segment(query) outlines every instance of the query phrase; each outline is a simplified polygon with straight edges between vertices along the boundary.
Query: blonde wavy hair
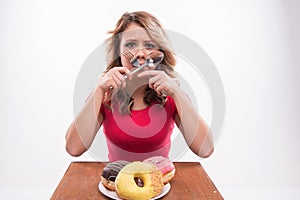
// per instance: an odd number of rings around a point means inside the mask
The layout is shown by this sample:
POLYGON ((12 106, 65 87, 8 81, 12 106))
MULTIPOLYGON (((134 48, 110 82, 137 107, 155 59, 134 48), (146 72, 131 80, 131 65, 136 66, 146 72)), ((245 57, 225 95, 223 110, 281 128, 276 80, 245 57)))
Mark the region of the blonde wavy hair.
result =
MULTIPOLYGON (((166 72, 170 77, 175 77, 174 68, 176 64, 176 59, 175 55, 171 49, 169 40, 161 24, 156 17, 147 12, 143 11, 139 11, 130 13, 128 12, 124 13, 116 24, 115 29, 108 32, 111 36, 105 41, 106 45, 106 57, 107 67, 103 74, 107 73, 111 69, 114 67, 122 66, 121 62, 120 53, 120 44, 122 33, 131 23, 135 23, 143 27, 150 37, 152 41, 159 45, 159 50, 164 53, 165 57, 159 66, 158 69, 166 72)), ((130 113, 133 103, 133 99, 123 89, 119 89, 115 94, 110 93, 105 96, 104 102, 106 103, 113 99, 119 103, 119 109, 120 113, 130 113)), ((166 101, 166 97, 162 95, 158 95, 155 91, 148 86, 145 91, 144 101, 148 106, 154 101, 164 105, 166 101)), ((107 104, 107 106, 112 107, 107 104)))

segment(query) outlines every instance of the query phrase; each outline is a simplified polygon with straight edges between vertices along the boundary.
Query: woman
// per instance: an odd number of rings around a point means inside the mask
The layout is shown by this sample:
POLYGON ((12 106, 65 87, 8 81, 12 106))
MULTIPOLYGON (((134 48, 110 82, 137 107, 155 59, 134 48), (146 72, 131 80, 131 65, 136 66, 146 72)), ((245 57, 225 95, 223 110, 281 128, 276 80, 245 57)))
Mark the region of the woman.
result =
POLYGON ((151 14, 141 11, 142 12, 124 13, 117 23, 115 29, 111 32, 111 37, 107 39, 107 61, 108 65, 99 80, 95 90, 90 96, 82 110, 71 124, 66 135, 66 151, 73 156, 78 156, 85 152, 91 145, 97 132, 102 125, 108 147, 110 161, 121 160, 142 160, 148 157, 158 155, 168 157, 171 143, 170 139, 175 123, 179 128, 191 150, 200 157, 207 157, 211 155, 214 149, 212 136, 207 125, 192 105, 184 90, 179 85, 173 69, 176 63, 175 57, 169 46, 167 37, 159 21, 151 14), (164 57, 157 69, 152 69, 146 65, 143 70, 134 73, 130 73, 144 63, 153 52, 162 52, 164 57))

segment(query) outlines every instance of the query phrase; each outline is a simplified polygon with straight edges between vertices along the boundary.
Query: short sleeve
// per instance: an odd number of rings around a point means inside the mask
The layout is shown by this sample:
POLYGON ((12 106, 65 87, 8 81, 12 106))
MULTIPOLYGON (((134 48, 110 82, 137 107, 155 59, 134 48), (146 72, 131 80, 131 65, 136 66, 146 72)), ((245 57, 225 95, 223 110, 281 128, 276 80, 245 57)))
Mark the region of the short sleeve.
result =
POLYGON ((176 105, 173 98, 169 96, 167 98, 166 106, 166 110, 167 108, 169 113, 170 111, 170 113, 174 120, 177 114, 178 114, 177 110, 176 105))

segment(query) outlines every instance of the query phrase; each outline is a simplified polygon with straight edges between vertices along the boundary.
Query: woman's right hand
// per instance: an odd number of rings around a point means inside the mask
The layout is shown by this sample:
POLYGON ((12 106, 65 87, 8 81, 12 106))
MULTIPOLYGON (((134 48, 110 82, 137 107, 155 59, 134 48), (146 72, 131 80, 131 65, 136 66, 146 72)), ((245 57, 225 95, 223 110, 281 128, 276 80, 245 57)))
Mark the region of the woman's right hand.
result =
POLYGON ((127 75, 127 77, 130 81, 132 77, 131 76, 130 71, 128 68, 124 67, 115 67, 111 69, 106 73, 101 76, 99 81, 98 82, 98 87, 99 87, 105 92, 109 90, 121 88, 125 88, 126 86, 126 80, 125 75, 127 75))

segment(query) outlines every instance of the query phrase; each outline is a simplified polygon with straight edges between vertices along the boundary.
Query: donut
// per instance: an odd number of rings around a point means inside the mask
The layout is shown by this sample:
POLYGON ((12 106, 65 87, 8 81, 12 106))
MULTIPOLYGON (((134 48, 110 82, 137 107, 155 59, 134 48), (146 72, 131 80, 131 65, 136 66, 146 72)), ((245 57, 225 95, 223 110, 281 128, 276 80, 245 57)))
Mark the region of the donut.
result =
POLYGON ((161 193, 164 186, 162 179, 162 173, 158 170, 156 166, 138 161, 134 161, 123 168, 119 173, 116 179, 115 184, 117 194, 123 199, 138 200, 144 200, 153 198, 161 193))
POLYGON ((112 162, 108 164, 103 168, 101 176, 101 181, 104 186, 108 189, 115 191, 115 180, 118 174, 122 168, 128 164, 130 163, 128 162, 123 160, 119 160, 119 161, 112 162))
POLYGON ((154 165, 162 172, 163 176, 163 183, 166 184, 171 181, 175 174, 175 167, 173 163, 167 158, 162 156, 155 156, 148 158, 143 161, 145 163, 152 164, 154 165))

